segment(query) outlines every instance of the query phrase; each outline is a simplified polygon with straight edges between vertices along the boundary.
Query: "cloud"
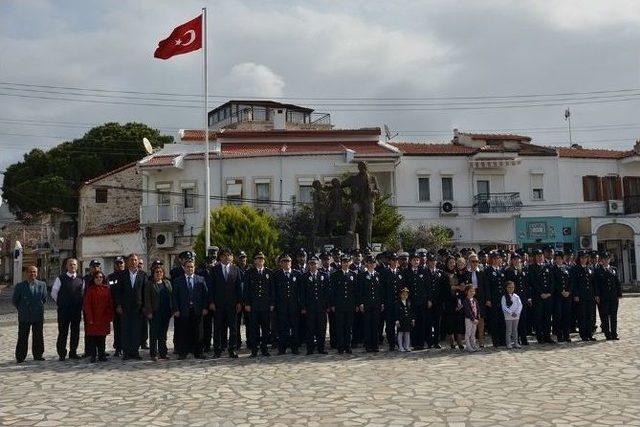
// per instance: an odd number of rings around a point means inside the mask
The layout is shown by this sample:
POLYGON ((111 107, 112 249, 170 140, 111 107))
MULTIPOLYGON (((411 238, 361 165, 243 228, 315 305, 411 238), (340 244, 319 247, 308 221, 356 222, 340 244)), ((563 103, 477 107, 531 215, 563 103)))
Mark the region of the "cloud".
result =
POLYGON ((251 62, 246 62, 237 64, 232 67, 224 85, 228 88, 229 93, 237 94, 240 96, 254 96, 257 94, 265 98, 283 96, 284 92, 285 83, 282 77, 274 72, 269 67, 251 62))

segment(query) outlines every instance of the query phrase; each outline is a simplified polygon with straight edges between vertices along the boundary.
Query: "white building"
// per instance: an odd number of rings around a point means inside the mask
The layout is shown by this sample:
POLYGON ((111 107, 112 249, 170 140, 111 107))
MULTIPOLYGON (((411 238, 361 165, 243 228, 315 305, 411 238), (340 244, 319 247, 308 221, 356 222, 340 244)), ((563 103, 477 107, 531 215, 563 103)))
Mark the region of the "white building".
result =
MULTIPOLYGON (((214 153, 210 154, 212 207, 222 203, 247 203, 272 211, 288 209, 292 201, 311 202, 311 182, 316 179, 326 182, 356 169, 356 161, 366 160, 384 192, 390 194, 409 225, 440 223, 449 228, 454 241, 458 246, 489 247, 535 247, 551 245, 564 249, 607 248, 616 258, 622 281, 629 283, 640 277, 640 262, 636 262, 640 249, 640 147, 627 151, 550 147, 534 144, 527 136, 465 133, 454 130, 452 142, 436 144, 380 142, 380 128, 350 129, 332 129, 327 115, 316 115, 311 109, 271 102, 231 101, 210 112, 210 140, 214 153)), ((191 248, 204 223, 204 134, 202 130, 181 131, 179 140, 137 163, 142 175, 142 200, 140 223, 148 240, 147 249, 150 258, 160 257, 170 264, 173 255, 191 248)))

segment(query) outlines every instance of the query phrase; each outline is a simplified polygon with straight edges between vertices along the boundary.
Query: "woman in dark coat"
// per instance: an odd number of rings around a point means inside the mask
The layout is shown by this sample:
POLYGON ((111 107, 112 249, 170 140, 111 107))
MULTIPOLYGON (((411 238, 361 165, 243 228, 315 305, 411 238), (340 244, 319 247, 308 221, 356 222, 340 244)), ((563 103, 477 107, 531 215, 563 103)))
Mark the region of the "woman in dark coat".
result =
POLYGON ((88 347, 86 351, 91 358, 92 363, 96 363, 96 356, 99 361, 107 361, 105 354, 105 343, 106 337, 110 332, 111 323, 113 319, 114 307, 110 289, 106 282, 105 275, 100 271, 96 271, 93 275, 85 291, 83 304, 86 342, 88 347))
POLYGON ((457 267, 456 258, 452 256, 448 256, 445 261, 443 271, 449 286, 447 294, 443 296, 446 316, 445 327, 452 350, 456 348, 456 343, 460 349, 464 349, 463 340, 465 329, 463 308, 462 307, 462 301, 464 297, 464 284, 460 282, 460 276, 457 267))
POLYGON ((145 294, 144 299, 145 303, 144 308, 144 313, 150 323, 150 356, 152 360, 157 361, 159 356, 160 359, 168 359, 166 342, 169 323, 172 316, 172 286, 170 281, 165 277, 165 273, 161 265, 157 265, 152 268, 151 274, 145 284, 144 290, 145 294))

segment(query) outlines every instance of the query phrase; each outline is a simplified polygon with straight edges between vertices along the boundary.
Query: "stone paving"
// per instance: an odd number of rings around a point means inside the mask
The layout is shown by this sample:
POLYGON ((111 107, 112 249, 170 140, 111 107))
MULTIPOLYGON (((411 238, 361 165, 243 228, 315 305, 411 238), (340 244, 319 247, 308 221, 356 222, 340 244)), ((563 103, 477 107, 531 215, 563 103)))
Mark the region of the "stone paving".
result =
POLYGON ((73 426, 136 425, 278 425, 282 426, 389 425, 513 426, 518 425, 640 425, 640 318, 639 299, 622 300, 620 326, 621 341, 607 342, 597 333, 598 342, 542 346, 532 345, 522 350, 490 350, 470 355, 448 350, 366 355, 357 350, 352 356, 291 355, 249 359, 244 352, 238 360, 220 359, 153 362, 148 359, 134 362, 116 360, 91 366, 86 360, 59 362, 55 354, 55 312, 48 312, 45 326, 46 362, 34 362, 29 358, 19 366, 13 359, 16 334, 15 316, 0 316, 0 425, 73 426))

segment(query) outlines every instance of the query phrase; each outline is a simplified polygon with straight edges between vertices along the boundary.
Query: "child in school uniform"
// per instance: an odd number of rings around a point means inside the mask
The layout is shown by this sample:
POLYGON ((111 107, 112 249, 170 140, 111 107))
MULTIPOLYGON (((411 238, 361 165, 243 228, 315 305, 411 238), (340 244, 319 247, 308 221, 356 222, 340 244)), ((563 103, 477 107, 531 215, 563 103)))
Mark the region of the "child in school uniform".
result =
POLYGON ((397 342, 399 351, 404 352, 411 351, 410 336, 411 329, 415 325, 415 321, 410 301, 408 299, 409 293, 409 289, 405 287, 400 292, 400 298, 395 305, 395 317, 396 321, 395 323, 397 331, 397 342))
POLYGON ((506 349, 519 348, 521 347, 518 341, 518 328, 519 318, 523 307, 520 297, 515 292, 515 285, 513 281, 508 281, 505 283, 506 293, 502 297, 501 302, 502 310, 504 314, 506 326, 506 349))
POLYGON ((475 338, 476 334, 476 329, 479 322, 480 309, 478 301, 474 298, 476 291, 472 284, 468 284, 464 290, 464 298, 462 302, 463 310, 465 318, 465 332, 464 349, 469 352, 474 352, 479 350, 479 348, 475 338))

